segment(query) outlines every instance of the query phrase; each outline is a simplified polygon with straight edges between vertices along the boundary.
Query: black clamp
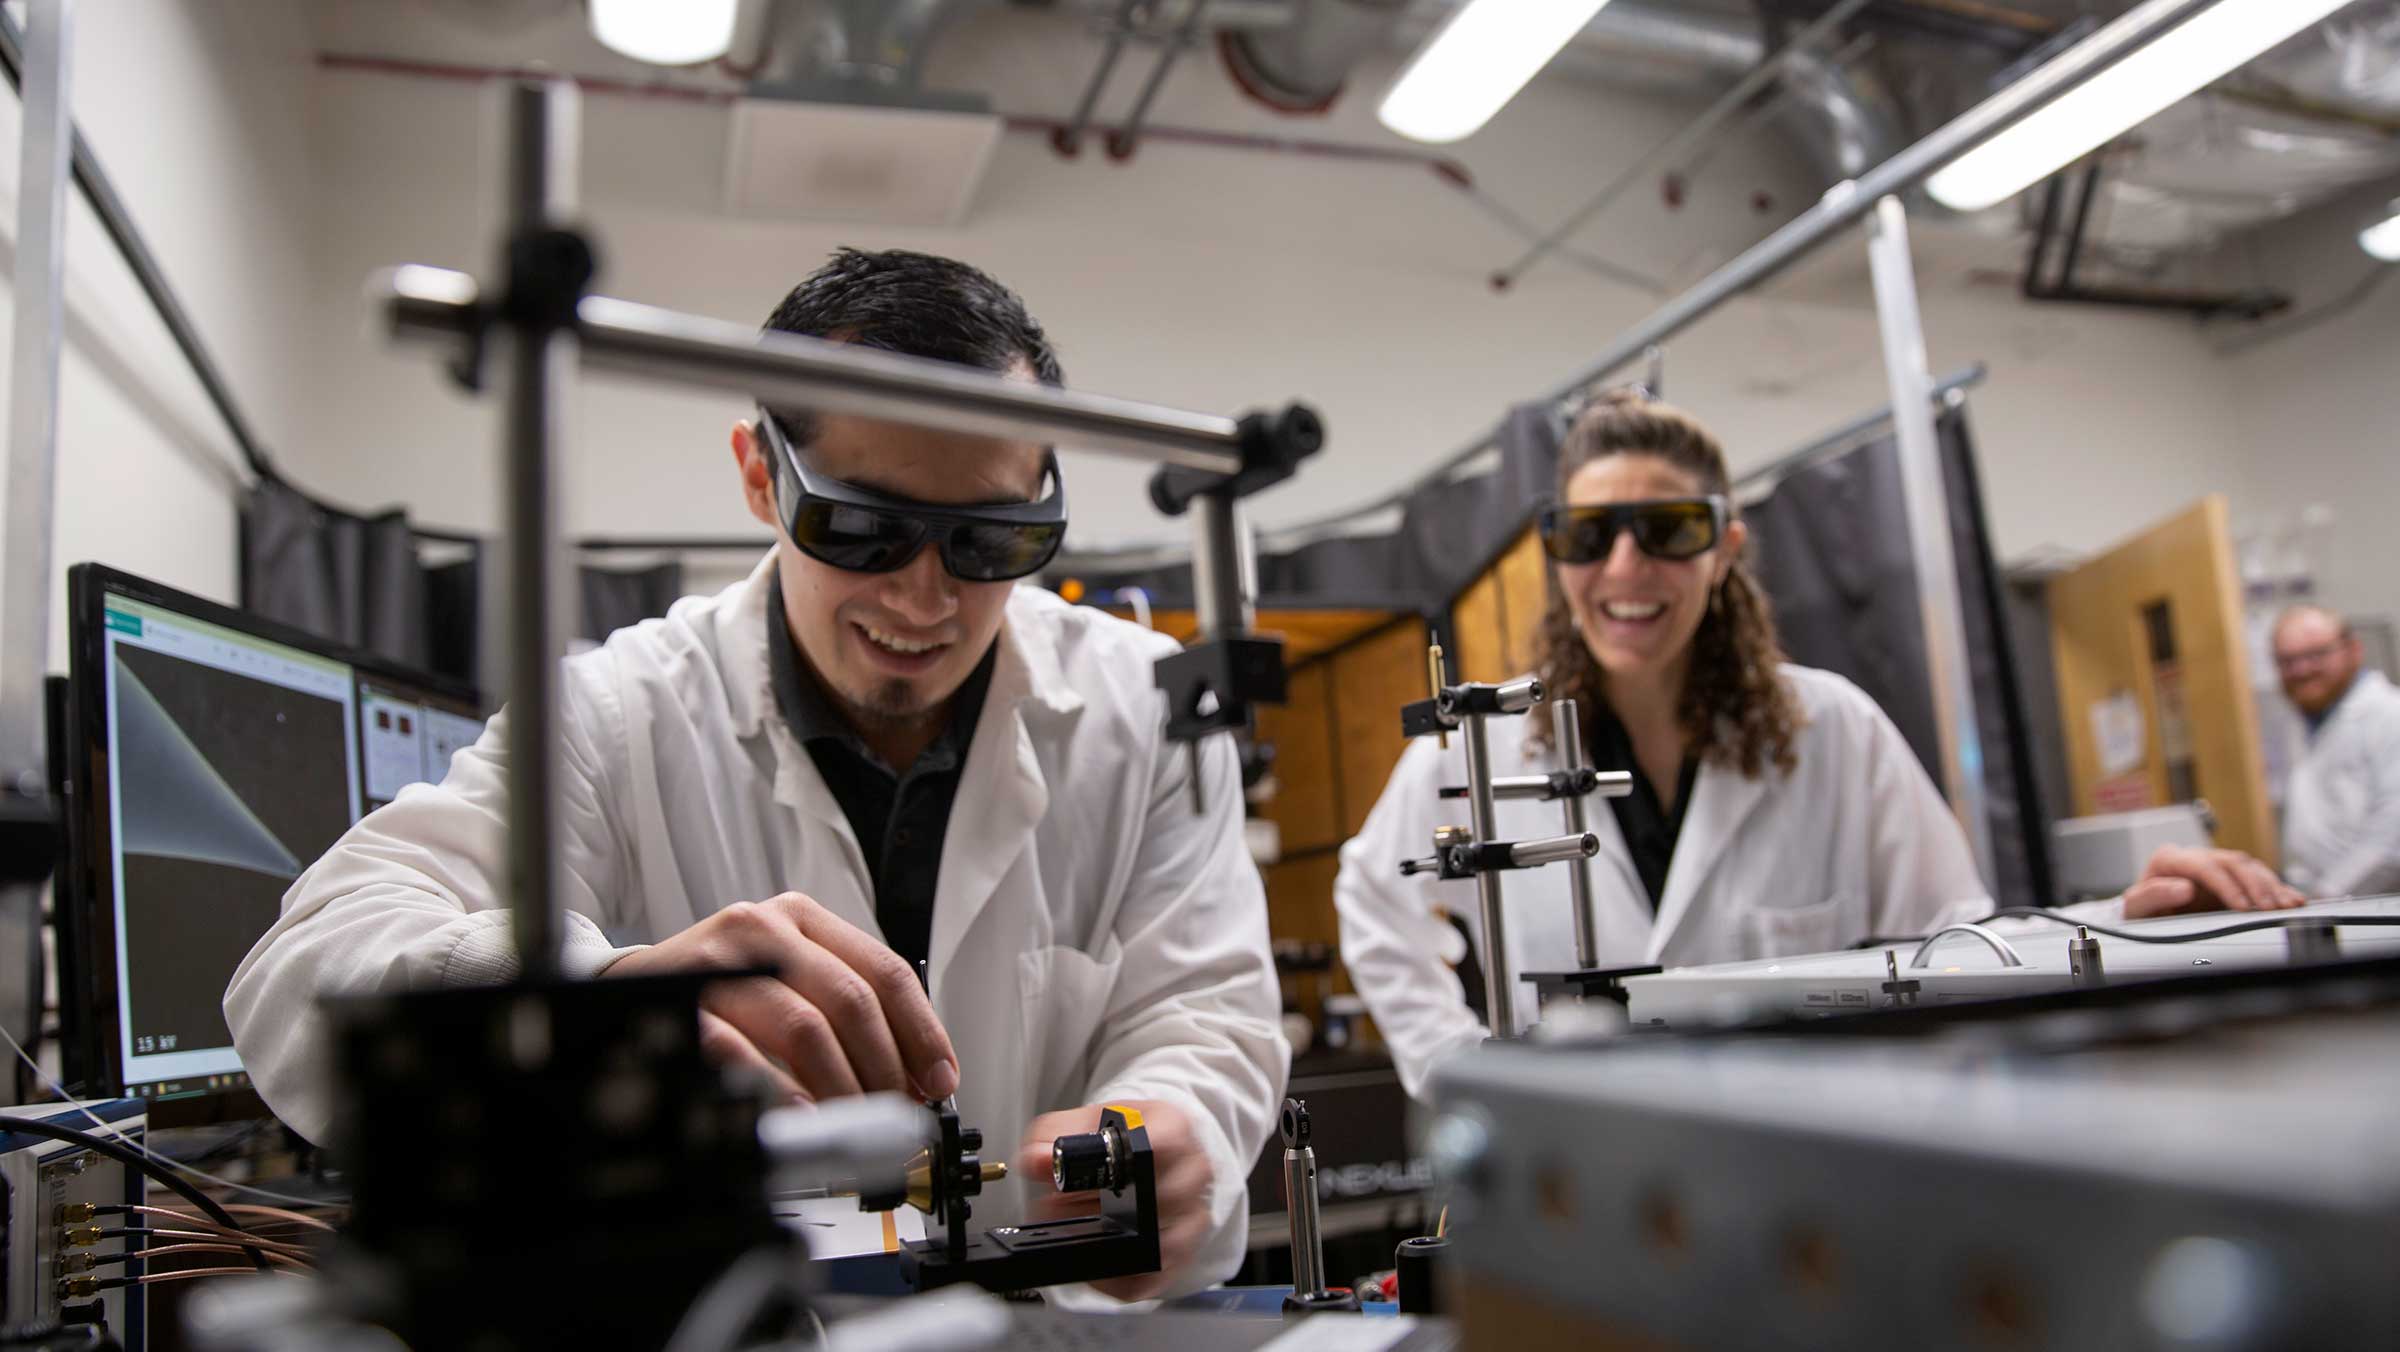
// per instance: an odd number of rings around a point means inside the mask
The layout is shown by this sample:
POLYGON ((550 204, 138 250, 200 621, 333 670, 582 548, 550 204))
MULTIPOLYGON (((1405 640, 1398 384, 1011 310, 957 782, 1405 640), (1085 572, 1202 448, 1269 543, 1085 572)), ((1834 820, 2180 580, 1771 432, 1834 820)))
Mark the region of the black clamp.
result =
POLYGON ((1238 500, 1291 478, 1301 461, 1323 449, 1325 431, 1320 416, 1305 404, 1293 403, 1277 413, 1251 413, 1237 422, 1242 467, 1230 475, 1178 466, 1161 467, 1149 481, 1149 495, 1155 507, 1165 515, 1180 516, 1198 496, 1218 492, 1238 500))
POLYGON ((1476 844, 1471 842, 1438 846, 1434 856, 1424 859, 1403 860, 1399 868, 1404 877, 1432 871, 1445 880, 1470 879, 1478 874, 1526 867, 1515 862, 1512 853, 1516 842, 1499 841, 1476 844))
POLYGON ((505 250, 506 286, 498 301, 477 303, 464 346, 448 372, 465 389, 477 393, 483 390, 483 364, 491 328, 502 324, 520 333, 547 332, 574 328, 578 322, 578 308, 597 272, 597 256, 588 238, 576 230, 552 227, 528 231, 510 239, 505 250))
POLYGON ((1192 742, 1218 731, 1250 726, 1256 704, 1281 704, 1287 696, 1287 674, 1283 660, 1283 642, 1278 638, 1247 635, 1209 640, 1159 660, 1154 665, 1154 684, 1164 692, 1168 707, 1166 734, 1171 741, 1192 742))
POLYGON ((1518 979, 1534 984, 1539 1002, 1545 1006, 1563 995, 1587 1001, 1595 997, 1606 998, 1621 1006, 1629 1005, 1629 993, 1622 983, 1629 978, 1655 974, 1664 970, 1659 964, 1549 972, 1521 972, 1518 979))

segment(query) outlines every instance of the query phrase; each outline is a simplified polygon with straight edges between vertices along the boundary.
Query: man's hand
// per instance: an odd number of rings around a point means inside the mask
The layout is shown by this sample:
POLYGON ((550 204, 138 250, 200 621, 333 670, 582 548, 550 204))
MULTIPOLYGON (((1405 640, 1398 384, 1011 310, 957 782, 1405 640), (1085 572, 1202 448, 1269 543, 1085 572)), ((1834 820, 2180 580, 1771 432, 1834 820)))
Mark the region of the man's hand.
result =
POLYGON ((953 1095, 960 1082, 956 1054, 913 970, 897 954, 804 895, 787 893, 764 902, 735 903, 653 947, 627 954, 605 970, 608 976, 703 970, 772 969, 777 975, 724 980, 708 986, 702 996, 701 1044, 711 1059, 756 1070, 790 1098, 809 1101, 879 1091, 908 1092, 923 1101, 953 1095))
MULTIPOLYGON (((1153 1156, 1161 1237, 1161 1271, 1094 1282, 1094 1288, 1115 1299, 1130 1301, 1151 1298, 1166 1289, 1173 1274, 1193 1257, 1209 1229, 1213 1169, 1183 1108, 1160 1101, 1119 1101, 1141 1113, 1153 1156)), ((1097 1213, 1099 1202, 1095 1193, 1060 1194, 1048 1190, 1052 1171, 1052 1142, 1059 1136, 1097 1131, 1102 1109, 1097 1105, 1041 1115, 1029 1123, 1013 1169, 1031 1191, 1029 1219, 1044 1220, 1097 1213)))
POLYGON ((2124 915, 2130 920, 2188 911, 2217 909, 2250 910, 2283 910, 2304 904, 2305 898, 2257 859, 2237 850, 2165 846, 2152 855, 2140 880, 2123 895, 2124 915))

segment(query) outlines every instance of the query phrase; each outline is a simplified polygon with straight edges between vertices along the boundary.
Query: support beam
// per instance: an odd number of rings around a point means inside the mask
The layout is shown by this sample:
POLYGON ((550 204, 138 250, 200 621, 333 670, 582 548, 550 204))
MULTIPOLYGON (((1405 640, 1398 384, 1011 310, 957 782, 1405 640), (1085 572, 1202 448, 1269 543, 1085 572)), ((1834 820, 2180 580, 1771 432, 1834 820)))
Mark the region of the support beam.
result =
POLYGON ((1870 264, 1886 364, 1906 512, 1946 796, 1958 816, 1987 890, 1997 887, 1979 724, 1963 620, 1962 594, 1948 512, 1946 486, 1932 404, 1934 384, 1927 357, 1904 207, 1896 196, 1878 202, 1869 240, 1870 264))

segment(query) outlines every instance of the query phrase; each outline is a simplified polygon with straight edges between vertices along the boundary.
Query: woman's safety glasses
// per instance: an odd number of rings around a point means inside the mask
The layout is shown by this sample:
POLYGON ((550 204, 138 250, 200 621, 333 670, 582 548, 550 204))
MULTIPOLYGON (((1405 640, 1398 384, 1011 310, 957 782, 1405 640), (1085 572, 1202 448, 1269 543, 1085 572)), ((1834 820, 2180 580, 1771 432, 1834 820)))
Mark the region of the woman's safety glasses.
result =
POLYGON ((1056 555, 1067 525, 1066 500, 1055 457, 1046 458, 1042 474, 1048 495, 1031 503, 965 507, 936 506, 891 496, 808 471, 777 418, 763 408, 757 423, 768 443, 779 506, 792 541, 810 558, 845 571, 880 573, 902 569, 930 543, 936 546, 946 570, 964 582, 1012 581, 1036 573, 1056 555))
POLYGON ((1540 513, 1539 530, 1549 557, 1570 564, 1589 564, 1607 559, 1620 532, 1629 532, 1637 546, 1651 557, 1672 561, 1690 560, 1714 547, 1722 536, 1727 516, 1726 500, 1719 494, 1698 498, 1643 501, 1591 506, 1549 505, 1540 513))

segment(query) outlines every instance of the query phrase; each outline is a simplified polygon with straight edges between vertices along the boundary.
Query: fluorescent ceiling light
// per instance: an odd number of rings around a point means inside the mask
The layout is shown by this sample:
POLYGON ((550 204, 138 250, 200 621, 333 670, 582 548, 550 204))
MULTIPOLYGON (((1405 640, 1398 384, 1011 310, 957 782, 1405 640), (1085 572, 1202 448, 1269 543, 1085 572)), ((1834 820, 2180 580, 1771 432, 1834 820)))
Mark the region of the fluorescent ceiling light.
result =
POLYGON ((613 51, 636 60, 663 65, 687 65, 714 60, 729 51, 735 27, 739 0, 587 0, 590 28, 595 38, 613 51))
POLYGON ((2387 208, 2387 214, 2378 222, 2370 226, 2359 235, 2359 242, 2368 254, 2384 262, 2400 262, 2400 199, 2395 199, 2387 208))
POLYGON ((1979 210, 2002 202, 2348 4, 2351 0, 2220 0, 1973 150, 1927 180, 1927 191, 1942 204, 1961 211, 1979 210))
POLYGON ((1393 132, 1422 142, 1443 143, 1459 140, 1482 127, 1593 18, 1608 0, 1469 0, 1414 56, 1379 106, 1378 119, 1393 132))

